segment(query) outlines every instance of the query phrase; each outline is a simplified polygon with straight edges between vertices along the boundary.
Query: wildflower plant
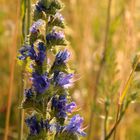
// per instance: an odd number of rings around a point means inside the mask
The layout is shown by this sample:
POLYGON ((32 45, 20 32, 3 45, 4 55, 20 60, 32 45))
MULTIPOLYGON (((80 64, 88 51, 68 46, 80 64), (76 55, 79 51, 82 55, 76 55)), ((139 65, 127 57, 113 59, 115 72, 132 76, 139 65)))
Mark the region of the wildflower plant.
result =
POLYGON ((67 42, 65 38, 64 30, 65 26, 64 19, 60 12, 64 5, 58 0, 38 0, 34 6, 33 15, 33 23, 29 30, 29 34, 26 38, 27 40, 19 51, 18 59, 22 62, 26 64, 26 72, 28 76, 28 82, 30 86, 24 91, 24 98, 22 102, 22 108, 28 110, 28 114, 25 120, 25 122, 29 129, 28 140, 47 140, 51 139, 58 140, 75 140, 79 139, 79 136, 85 136, 86 134, 82 129, 83 118, 79 114, 72 116, 72 111, 73 113, 76 107, 76 103, 72 101, 71 97, 70 97, 68 88, 72 86, 73 84, 74 73, 70 69, 67 63, 70 56, 70 54, 66 48, 67 42), (54 57, 54 62, 50 61, 53 60, 54 57))

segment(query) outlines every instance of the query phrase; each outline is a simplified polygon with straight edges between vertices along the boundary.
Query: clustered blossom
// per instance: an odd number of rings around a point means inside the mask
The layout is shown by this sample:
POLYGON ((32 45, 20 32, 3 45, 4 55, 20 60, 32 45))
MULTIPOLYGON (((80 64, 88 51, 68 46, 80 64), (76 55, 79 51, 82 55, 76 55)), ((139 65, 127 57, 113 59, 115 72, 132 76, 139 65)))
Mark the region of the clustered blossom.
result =
POLYGON ((30 135, 36 135, 40 133, 41 131, 45 130, 49 131, 50 127, 50 125, 48 121, 48 120, 43 121, 42 117, 40 120, 39 119, 38 121, 36 116, 31 116, 29 117, 25 120, 25 121, 27 125, 30 129, 30 135))
POLYGON ((37 52, 35 51, 33 43, 32 46, 24 46, 18 51, 22 54, 19 56, 19 59, 24 60, 28 57, 33 60, 40 65, 42 65, 45 59, 46 55, 46 49, 43 42, 39 42, 38 45, 37 50, 39 51, 37 52))
POLYGON ((54 65, 60 65, 65 64, 70 56, 70 53, 66 50, 58 52, 58 54, 56 56, 55 60, 54 65))
POLYGON ((66 118, 67 116, 67 112, 71 113, 72 111, 76 106, 75 102, 72 102, 68 104, 67 101, 66 95, 60 95, 58 99, 55 95, 52 99, 52 107, 51 108, 55 110, 56 114, 57 117, 60 118, 66 118))
POLYGON ((32 76, 33 86, 38 93, 42 93, 49 88, 50 83, 46 73, 43 75, 41 75, 37 73, 33 73, 32 76))
POLYGON ((66 88, 70 87, 72 84, 72 82, 73 74, 66 74, 62 72, 58 71, 55 71, 54 73, 54 77, 53 77, 55 85, 66 88))
POLYGON ((34 34, 38 33, 40 28, 43 24, 43 20, 39 19, 38 21, 34 22, 34 24, 30 27, 30 31, 33 35, 34 34))
POLYGON ((71 135, 84 136, 86 135, 82 128, 83 118, 77 115, 70 117, 75 110, 76 112, 76 103, 72 101, 68 92, 67 88, 71 87, 73 84, 74 73, 69 72, 69 68, 67 64, 70 54, 67 49, 61 50, 56 45, 66 45, 66 41, 63 29, 64 29, 64 17, 60 14, 60 10, 62 7, 60 1, 56 0, 39 0, 35 5, 33 17, 34 21, 30 28, 29 39, 30 39, 28 43, 23 45, 23 46, 19 51, 19 55, 18 57, 21 61, 32 64, 32 72, 26 71, 30 77, 27 78, 31 81, 30 87, 27 89, 25 89, 24 95, 24 99, 22 105, 24 109, 30 108, 32 113, 32 114, 27 117, 25 121, 29 128, 30 132, 27 139, 45 139, 48 137, 49 133, 54 135, 56 139, 55 140, 59 137, 63 138, 63 134, 68 133, 71 135), (54 60, 51 64, 47 62, 49 56, 49 52, 51 52, 55 55, 54 60), (41 32, 40 28, 44 28, 45 33, 41 32))
POLYGON ((29 89, 25 89, 25 94, 24 92, 26 99, 31 99, 33 96, 33 92, 31 88, 29 89))
POLYGON ((65 45, 65 41, 64 40, 65 36, 63 32, 59 31, 59 32, 54 30, 46 35, 46 39, 48 46, 52 45, 50 46, 59 45, 65 45))
POLYGON ((72 117, 69 123, 65 128, 65 132, 66 131, 70 133, 76 133, 80 135, 85 136, 86 134, 81 128, 83 122, 83 118, 78 115, 76 115, 72 117))

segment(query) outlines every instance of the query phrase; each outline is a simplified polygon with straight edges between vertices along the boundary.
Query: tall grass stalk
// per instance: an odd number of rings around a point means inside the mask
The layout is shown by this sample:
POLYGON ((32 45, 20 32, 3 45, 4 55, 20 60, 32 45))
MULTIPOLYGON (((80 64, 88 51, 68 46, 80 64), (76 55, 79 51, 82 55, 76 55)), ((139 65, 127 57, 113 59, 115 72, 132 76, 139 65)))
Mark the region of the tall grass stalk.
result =
MULTIPOLYGON (((117 128, 120 123, 120 122, 126 111, 121 114, 120 113, 122 106, 124 102, 124 100, 128 92, 129 88, 134 76, 135 71, 139 62, 139 58, 138 58, 134 66, 134 67, 131 72, 125 85, 123 89, 121 94, 120 95, 119 101, 118 104, 118 108, 116 117, 116 121, 113 127, 110 131, 109 133, 105 138, 105 140, 106 140, 110 139, 113 133, 114 133, 114 138, 115 140, 115 136, 117 129, 117 128)), ((127 106, 126 110, 128 108, 127 106)))
MULTIPOLYGON (((21 42, 22 45, 26 40, 25 35, 26 37, 29 33, 30 21, 30 14, 31 10, 30 9, 31 5, 31 1, 29 0, 23 0, 21 4, 22 10, 22 38, 23 40, 21 42)), ((24 124, 24 110, 22 109, 20 109, 20 114, 19 121, 20 123, 18 135, 19 140, 23 140, 23 136, 24 124)), ((21 81, 22 85, 21 88, 21 92, 19 92, 23 94, 20 94, 20 97, 19 102, 20 100, 20 103, 23 98, 24 91, 26 87, 25 78, 24 74, 25 72, 26 63, 25 62, 22 66, 21 75, 21 81)))
MULTIPOLYGON (((101 58, 99 69, 97 73, 96 80, 94 88, 93 103, 93 104, 91 108, 90 122, 88 123, 90 124, 88 132, 88 138, 86 139, 90 140, 90 136, 92 131, 93 120, 95 107, 96 105, 96 101, 98 93, 98 86, 99 82, 102 72, 105 61, 105 57, 108 44, 108 37, 109 33, 110 21, 111 8, 112 0, 108 0, 107 16, 106 21, 105 35, 104 42, 104 47, 102 59, 101 58)), ((107 126, 103 127, 106 128, 106 127, 107 126)), ((104 132, 106 131, 105 129, 104 132)), ((106 123, 105 124, 106 126, 106 123)))
POLYGON ((15 20, 16 22, 15 26, 15 30, 14 34, 15 33, 13 37, 13 38, 12 52, 10 53, 12 53, 11 57, 10 72, 9 85, 8 98, 7 105, 6 118, 5 127, 5 131, 4 140, 8 140, 9 125, 10 119, 11 106, 12 102, 12 94, 13 90, 14 76, 15 66, 16 50, 17 45, 18 33, 19 25, 18 27, 19 23, 19 18, 20 8, 20 4, 19 0, 17 0, 16 4, 17 4, 16 16, 15 20))

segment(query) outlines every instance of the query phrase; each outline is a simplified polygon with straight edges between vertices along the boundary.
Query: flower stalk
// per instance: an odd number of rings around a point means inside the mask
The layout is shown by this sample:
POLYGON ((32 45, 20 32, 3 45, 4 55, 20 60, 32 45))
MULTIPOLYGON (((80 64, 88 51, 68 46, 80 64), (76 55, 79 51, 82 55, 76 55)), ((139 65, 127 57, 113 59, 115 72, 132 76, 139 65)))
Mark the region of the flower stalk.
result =
POLYGON ((65 37, 64 30, 65 26, 64 19, 60 12, 63 8, 63 4, 58 0, 38 0, 34 6, 33 15, 33 23, 30 28, 28 36, 30 42, 25 42, 19 52, 18 58, 21 63, 28 62, 25 70, 27 75, 29 77, 27 81, 29 85, 27 89, 25 89, 24 98, 21 105, 23 109, 27 110, 27 116, 25 122, 29 128, 29 132, 27 140, 50 139, 59 140, 63 139, 76 140, 81 136, 85 136, 86 135, 82 128, 83 118, 78 115, 71 116, 76 107, 76 103, 72 101, 68 90, 73 84, 74 73, 71 71, 69 66, 67 62, 70 56, 69 51, 65 48, 67 44, 65 37), (63 50, 61 46, 63 46, 63 50))

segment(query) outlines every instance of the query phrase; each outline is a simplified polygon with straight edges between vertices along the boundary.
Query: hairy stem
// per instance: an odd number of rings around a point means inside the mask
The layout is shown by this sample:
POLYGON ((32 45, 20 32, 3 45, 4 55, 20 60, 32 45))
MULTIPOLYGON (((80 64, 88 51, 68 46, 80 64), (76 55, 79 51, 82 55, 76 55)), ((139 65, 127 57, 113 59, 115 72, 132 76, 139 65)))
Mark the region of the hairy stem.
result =
MULTIPOLYGON (((30 21, 30 7, 31 3, 30 5, 30 0, 24 0, 23 3, 24 8, 23 12, 22 23, 22 34, 23 42, 22 40, 21 44, 23 43, 27 43, 25 42, 26 40, 25 35, 26 37, 29 33, 30 21), (27 12, 27 16, 26 14, 27 12)), ((20 109, 19 115, 20 113, 19 122, 20 122, 19 125, 20 123, 19 127, 19 131, 18 136, 19 140, 23 140, 23 136, 24 122, 24 110, 22 109, 20 109)), ((25 61, 22 67, 21 74, 21 79, 22 83, 21 92, 19 92, 23 94, 21 95, 20 96, 20 103, 23 98, 24 91, 26 87, 26 84, 24 79, 25 79, 24 73, 25 73, 26 62, 25 61)))

